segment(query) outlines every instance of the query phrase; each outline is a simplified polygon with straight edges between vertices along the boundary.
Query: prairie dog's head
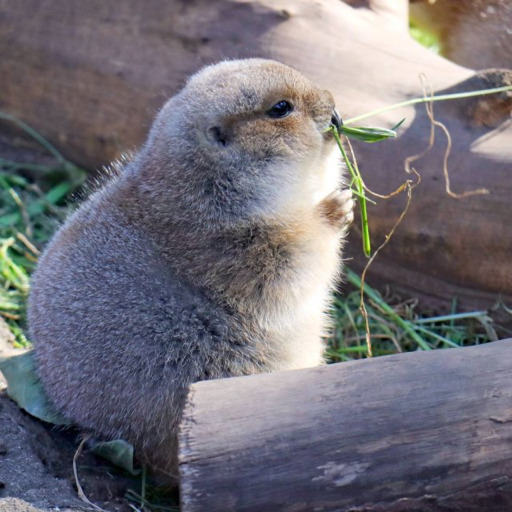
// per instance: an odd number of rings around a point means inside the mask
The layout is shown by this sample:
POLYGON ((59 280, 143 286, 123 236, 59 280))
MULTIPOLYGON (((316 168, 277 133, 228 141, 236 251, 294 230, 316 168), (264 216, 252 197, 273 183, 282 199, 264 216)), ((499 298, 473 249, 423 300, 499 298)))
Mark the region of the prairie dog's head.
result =
POLYGON ((339 123, 331 93, 317 88, 296 70, 274 61, 258 59, 225 62, 207 67, 190 78, 183 90, 165 105, 154 124, 148 145, 161 162, 170 162, 167 171, 174 184, 179 180, 183 194, 188 194, 191 200, 212 201, 217 211, 225 210, 235 214, 276 213, 293 205, 317 202, 339 186, 340 176, 339 156, 332 135, 328 130, 332 122, 339 123))

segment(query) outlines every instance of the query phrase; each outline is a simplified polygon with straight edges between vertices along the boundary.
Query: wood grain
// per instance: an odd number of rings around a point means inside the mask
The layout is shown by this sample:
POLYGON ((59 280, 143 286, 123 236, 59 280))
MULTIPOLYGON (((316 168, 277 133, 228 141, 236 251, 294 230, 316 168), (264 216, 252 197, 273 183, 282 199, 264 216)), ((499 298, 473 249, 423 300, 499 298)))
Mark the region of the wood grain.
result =
POLYGON ((180 437, 181 496, 183 511, 377 511, 511 511, 512 504, 512 339, 477 347, 428 352, 418 352, 334 365, 319 368, 197 383, 192 386, 184 415, 180 437))

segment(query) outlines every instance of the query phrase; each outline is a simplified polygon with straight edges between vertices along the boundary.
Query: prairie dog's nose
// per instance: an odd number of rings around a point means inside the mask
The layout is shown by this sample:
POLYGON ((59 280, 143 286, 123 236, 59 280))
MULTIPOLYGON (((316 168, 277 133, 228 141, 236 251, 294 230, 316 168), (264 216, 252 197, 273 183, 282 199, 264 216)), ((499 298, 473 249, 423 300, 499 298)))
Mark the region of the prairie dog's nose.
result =
POLYGON ((342 119, 341 118, 337 111, 334 108, 333 113, 331 119, 331 124, 337 129, 338 133, 343 125, 342 119))

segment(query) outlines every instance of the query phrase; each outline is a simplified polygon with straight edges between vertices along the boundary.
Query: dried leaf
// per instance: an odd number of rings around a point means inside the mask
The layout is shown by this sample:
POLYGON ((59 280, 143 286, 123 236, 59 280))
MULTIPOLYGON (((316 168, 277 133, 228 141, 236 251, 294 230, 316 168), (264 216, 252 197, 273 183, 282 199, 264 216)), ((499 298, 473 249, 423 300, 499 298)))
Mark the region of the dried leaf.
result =
POLYGON ((92 447, 91 451, 96 454, 106 459, 115 465, 127 471, 133 475, 137 475, 140 474, 141 470, 135 467, 134 460, 134 446, 125 441, 120 439, 111 441, 97 443, 92 447))

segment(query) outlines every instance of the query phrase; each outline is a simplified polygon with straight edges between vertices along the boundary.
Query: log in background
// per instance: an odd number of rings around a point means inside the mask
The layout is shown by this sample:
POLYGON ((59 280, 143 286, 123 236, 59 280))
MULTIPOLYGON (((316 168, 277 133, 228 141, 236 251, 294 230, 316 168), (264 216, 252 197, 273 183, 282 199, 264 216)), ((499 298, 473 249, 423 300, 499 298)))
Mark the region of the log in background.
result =
POLYGON ((512 505, 512 339, 475 347, 453 350, 411 353, 312 369, 202 382, 192 385, 183 419, 180 438, 180 461, 182 511, 237 512, 261 511, 414 512, 510 512, 512 505))
MULTIPOLYGON (((512 83, 510 72, 495 71, 480 76, 427 51, 408 36, 405 0, 373 0, 373 10, 352 8, 338 0, 200 0, 193 2, 160 0, 114 2, 70 0, 0 0, 0 72, 1 80, 0 109, 15 115, 41 132, 70 159, 94 169, 142 143, 157 110, 200 66, 224 58, 267 56, 292 65, 335 94, 339 111, 346 118, 422 94, 419 74, 424 72, 437 93, 512 83)), ((485 187, 491 194, 456 201, 445 193, 442 165, 446 139, 439 133, 434 150, 415 165, 422 176, 422 184, 415 190, 411 210, 389 246, 378 258, 369 277, 369 283, 390 284, 406 294, 423 298, 433 305, 447 307, 456 296, 462 308, 488 308, 501 296, 504 301, 512 300, 512 236, 510 212, 512 156, 511 95, 435 105, 436 117, 445 123, 452 134, 453 150, 449 165, 453 191, 459 192, 485 187)), ((406 157, 419 153, 426 147, 430 127, 422 106, 405 108, 372 118, 368 123, 390 127, 406 116, 399 140, 372 145, 355 144, 363 176, 371 188, 386 194, 404 181, 403 163, 406 157)), ((404 199, 382 200, 368 209, 375 247, 381 242, 404 207, 404 199)), ((360 269, 364 262, 355 224, 346 257, 355 259, 351 266, 360 269)), ((21 140, 10 124, 0 123, 3 135, 12 143, 21 140)))

